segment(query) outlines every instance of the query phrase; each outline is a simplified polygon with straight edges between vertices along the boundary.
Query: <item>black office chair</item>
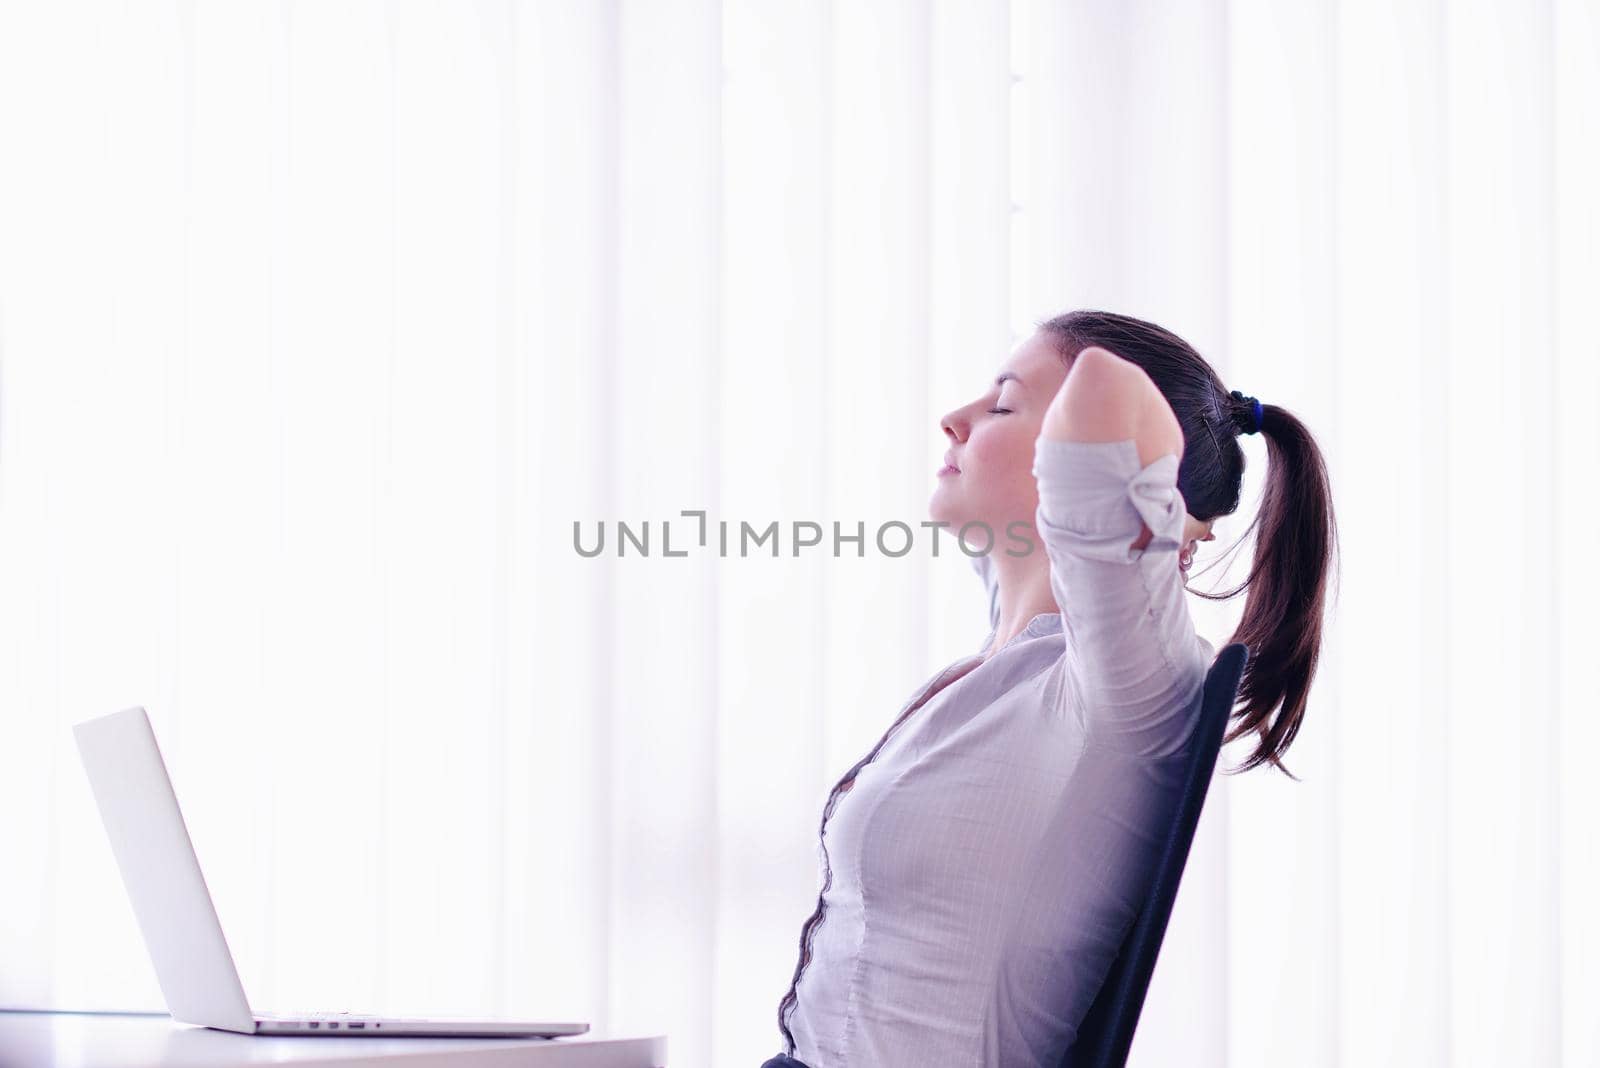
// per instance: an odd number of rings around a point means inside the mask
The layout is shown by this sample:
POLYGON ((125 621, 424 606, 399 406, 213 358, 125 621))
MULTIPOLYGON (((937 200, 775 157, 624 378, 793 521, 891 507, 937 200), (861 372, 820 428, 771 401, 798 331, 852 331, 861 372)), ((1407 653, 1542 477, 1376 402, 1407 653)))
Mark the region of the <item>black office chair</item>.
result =
POLYGON ((1151 891, 1123 943, 1103 985, 1080 1026, 1076 1040, 1065 1054, 1060 1068, 1120 1068, 1124 1066, 1220 750, 1221 741, 1234 705, 1248 655, 1248 646, 1236 642, 1222 648, 1208 672, 1204 687, 1197 742, 1184 774, 1181 797, 1157 867, 1151 891))

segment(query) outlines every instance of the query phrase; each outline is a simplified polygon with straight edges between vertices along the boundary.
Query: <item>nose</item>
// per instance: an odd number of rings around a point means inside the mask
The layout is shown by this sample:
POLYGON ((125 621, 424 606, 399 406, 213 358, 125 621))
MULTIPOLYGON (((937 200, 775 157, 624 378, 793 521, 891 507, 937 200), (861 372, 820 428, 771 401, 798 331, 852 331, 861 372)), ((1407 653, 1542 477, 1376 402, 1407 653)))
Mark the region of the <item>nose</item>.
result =
POLYGON ((944 431, 954 443, 960 443, 965 437, 967 433, 967 423, 962 411, 958 410, 947 414, 941 419, 941 426, 944 431))

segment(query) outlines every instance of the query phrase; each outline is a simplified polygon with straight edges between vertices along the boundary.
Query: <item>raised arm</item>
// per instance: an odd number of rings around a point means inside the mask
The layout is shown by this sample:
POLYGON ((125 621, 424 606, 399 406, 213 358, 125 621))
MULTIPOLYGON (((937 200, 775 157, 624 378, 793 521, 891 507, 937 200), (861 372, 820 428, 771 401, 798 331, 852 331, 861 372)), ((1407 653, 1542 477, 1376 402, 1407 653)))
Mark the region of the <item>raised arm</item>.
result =
POLYGON ((1033 465, 1041 499, 1035 523, 1050 559, 1051 584, 1067 637, 1067 692, 1073 714, 1083 715, 1090 740, 1130 752, 1159 757, 1183 747, 1208 665, 1205 645, 1194 630, 1177 561, 1187 511, 1176 481, 1184 443, 1181 428, 1166 400, 1143 369, 1101 347, 1082 350, 1045 415, 1033 465))
MULTIPOLYGON (((1170 452, 1181 461, 1184 443, 1180 424, 1168 403, 1143 369, 1103 348, 1090 346, 1080 353, 1044 416, 1041 437, 1052 440, 1092 442, 1113 442, 1132 439, 1135 443, 1141 468, 1170 452)), ((1149 528, 1143 527, 1143 540, 1148 542, 1149 528)))

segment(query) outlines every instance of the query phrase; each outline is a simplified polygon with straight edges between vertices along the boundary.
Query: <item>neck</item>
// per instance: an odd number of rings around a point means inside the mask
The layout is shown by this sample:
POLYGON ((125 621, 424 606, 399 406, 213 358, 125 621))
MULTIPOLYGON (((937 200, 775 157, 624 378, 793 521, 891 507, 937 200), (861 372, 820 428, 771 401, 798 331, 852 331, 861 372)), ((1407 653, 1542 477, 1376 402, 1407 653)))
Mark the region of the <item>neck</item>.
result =
POLYGON ((1041 550, 1018 557, 1010 556, 998 549, 989 556, 997 581, 997 626, 993 641, 983 654, 986 659, 1023 631, 1033 619, 1040 615, 1060 612, 1050 586, 1049 557, 1041 550))

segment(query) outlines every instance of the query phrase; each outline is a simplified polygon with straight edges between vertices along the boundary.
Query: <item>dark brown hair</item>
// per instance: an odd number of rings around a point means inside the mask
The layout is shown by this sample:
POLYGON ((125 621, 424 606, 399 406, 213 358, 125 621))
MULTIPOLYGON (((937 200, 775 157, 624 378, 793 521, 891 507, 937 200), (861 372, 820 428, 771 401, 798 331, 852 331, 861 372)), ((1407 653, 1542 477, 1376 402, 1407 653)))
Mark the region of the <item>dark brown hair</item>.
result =
MULTIPOLYGON (((1250 650, 1227 742, 1253 732, 1259 737, 1254 750, 1232 774, 1269 762, 1294 779, 1280 759, 1298 733, 1319 659, 1327 579, 1337 547, 1337 532, 1326 465, 1309 429, 1286 408, 1262 402, 1260 431, 1267 448, 1266 484, 1260 510, 1235 547, 1259 527, 1250 572, 1238 587, 1218 593, 1190 590, 1209 600, 1227 600, 1248 589, 1242 620, 1229 642, 1243 642, 1250 650)), ((1177 483, 1189 513, 1202 522, 1233 513, 1239 507, 1245 457, 1236 436, 1254 427, 1254 408, 1249 399, 1235 396, 1194 348, 1167 329, 1135 318, 1099 310, 1077 310, 1040 322, 1036 328, 1056 342, 1068 368, 1085 347, 1100 346, 1144 369, 1177 415, 1185 439, 1177 483)))

